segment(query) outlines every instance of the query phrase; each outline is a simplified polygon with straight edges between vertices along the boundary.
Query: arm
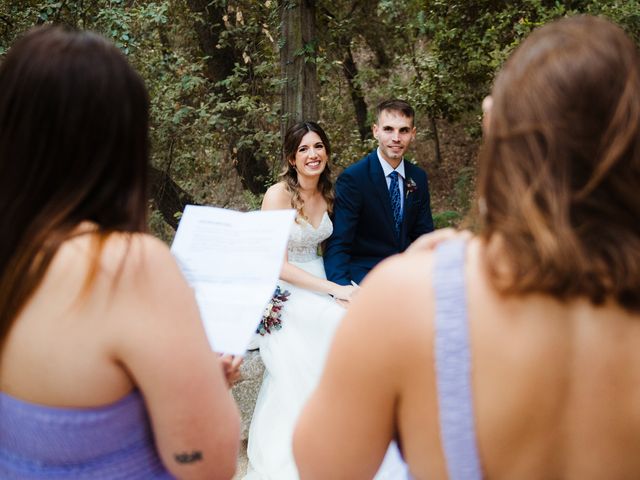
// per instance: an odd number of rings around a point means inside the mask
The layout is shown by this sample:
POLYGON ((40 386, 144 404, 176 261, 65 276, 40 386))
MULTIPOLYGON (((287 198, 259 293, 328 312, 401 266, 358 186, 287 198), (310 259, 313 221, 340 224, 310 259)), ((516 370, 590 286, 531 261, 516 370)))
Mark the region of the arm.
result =
MULTIPOLYGON (((424 387, 425 383, 433 385, 433 368, 424 357, 432 338, 431 323, 425 319, 432 299, 429 287, 424 280, 428 265, 429 254, 404 255, 382 262, 366 279, 363 287, 342 322, 335 337, 320 384, 309 400, 299 418, 294 437, 294 454, 302 479, 369 479, 373 477, 383 458, 390 441, 399 430, 405 454, 417 451, 420 458, 424 458, 424 441, 415 439, 410 430, 438 432, 437 415, 432 415, 433 422, 416 421, 416 405, 424 406, 424 397, 415 399, 415 390, 424 387)), ((430 408, 436 409, 435 394, 430 408)))
POLYGON ((333 221, 334 230, 332 235, 328 240, 324 258, 325 268, 329 279, 341 285, 349 285, 352 280, 349 267, 351 260, 353 243, 360 213, 363 204, 362 195, 358 188, 353 177, 346 170, 338 179, 335 186, 335 197, 333 221))
POLYGON ((239 445, 239 414, 226 385, 222 367, 217 354, 212 351, 201 321, 193 292, 184 279, 172 255, 164 244, 149 237, 136 236, 132 241, 112 298, 117 299, 112 317, 121 320, 116 326, 113 341, 113 360, 123 366, 144 396, 159 454, 166 468, 175 476, 182 479, 230 479, 235 471, 239 445))
POLYGON ((303 270, 296 266, 289 263, 285 254, 285 258, 280 275, 281 279, 291 284, 301 288, 331 295, 337 299, 349 301, 352 296, 358 288, 351 285, 340 285, 334 282, 317 277, 303 270))
MULTIPOLYGON (((291 284, 301 288, 331 295, 339 299, 348 300, 356 289, 352 286, 343 286, 329 280, 315 276, 288 262, 288 258, 286 254, 280 276, 281 279, 291 284)), ((284 184, 280 183, 269 188, 264 197, 261 210, 286 209, 291 209, 289 194, 285 189, 284 184)))

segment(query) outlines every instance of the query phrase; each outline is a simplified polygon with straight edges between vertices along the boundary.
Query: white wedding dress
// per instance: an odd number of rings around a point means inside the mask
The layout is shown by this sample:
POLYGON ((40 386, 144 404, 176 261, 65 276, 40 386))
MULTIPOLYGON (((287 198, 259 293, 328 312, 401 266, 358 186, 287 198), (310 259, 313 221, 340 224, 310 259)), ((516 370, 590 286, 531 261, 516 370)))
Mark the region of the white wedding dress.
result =
MULTIPOLYGON (((250 428, 247 453, 249 461, 248 470, 244 480, 295 480, 299 479, 292 452, 292 436, 297 418, 305 402, 319 380, 334 333, 346 310, 340 306, 328 295, 314 292, 280 281, 280 289, 291 292, 281 311, 282 329, 259 338, 260 354, 265 366, 264 378, 257 400, 250 428)), ((318 254, 318 245, 332 234, 333 226, 326 211, 317 229, 303 219, 296 221, 292 227, 287 250, 289 262, 318 277, 326 278, 322 258, 318 254)), ((389 450, 376 480, 406 478, 406 469, 394 444, 389 450)))

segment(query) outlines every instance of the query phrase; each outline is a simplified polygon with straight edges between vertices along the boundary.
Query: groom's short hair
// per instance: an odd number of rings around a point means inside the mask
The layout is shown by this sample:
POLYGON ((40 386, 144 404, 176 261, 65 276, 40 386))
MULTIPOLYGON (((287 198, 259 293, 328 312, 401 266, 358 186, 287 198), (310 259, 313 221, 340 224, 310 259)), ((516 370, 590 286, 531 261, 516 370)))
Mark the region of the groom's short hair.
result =
POLYGON ((401 113, 404 116, 412 119, 413 122, 415 116, 415 112, 413 108, 406 101, 399 99, 389 99, 381 102, 377 105, 376 112, 376 121, 380 116, 383 111, 393 111, 401 113))

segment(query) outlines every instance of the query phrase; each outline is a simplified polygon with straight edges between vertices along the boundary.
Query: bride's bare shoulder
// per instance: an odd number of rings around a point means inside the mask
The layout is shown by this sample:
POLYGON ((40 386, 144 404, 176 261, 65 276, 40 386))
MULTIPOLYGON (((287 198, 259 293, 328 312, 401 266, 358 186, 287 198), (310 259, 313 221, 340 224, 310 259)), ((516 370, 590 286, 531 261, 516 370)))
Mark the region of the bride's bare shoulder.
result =
POLYGON ((271 186, 266 192, 263 199, 262 206, 262 210, 271 209, 287 209, 292 208, 291 203, 291 193, 288 189, 286 184, 282 181, 271 186))

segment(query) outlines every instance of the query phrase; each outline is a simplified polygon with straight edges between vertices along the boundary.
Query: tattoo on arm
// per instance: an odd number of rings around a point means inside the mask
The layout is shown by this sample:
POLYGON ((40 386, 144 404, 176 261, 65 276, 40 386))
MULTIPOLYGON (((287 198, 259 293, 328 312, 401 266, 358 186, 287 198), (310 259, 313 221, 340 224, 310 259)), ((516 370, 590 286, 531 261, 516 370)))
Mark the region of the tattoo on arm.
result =
POLYGON ((202 461, 203 457, 202 452, 198 451, 193 451, 189 453, 186 452, 174 454, 174 457, 177 462, 181 464, 189 464, 197 462, 202 461))

